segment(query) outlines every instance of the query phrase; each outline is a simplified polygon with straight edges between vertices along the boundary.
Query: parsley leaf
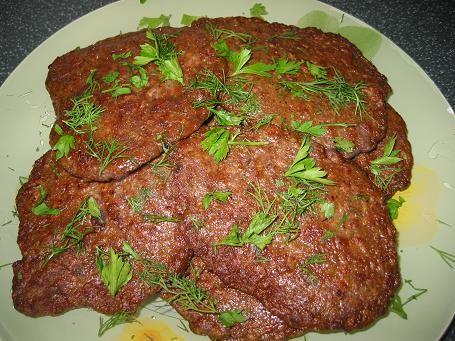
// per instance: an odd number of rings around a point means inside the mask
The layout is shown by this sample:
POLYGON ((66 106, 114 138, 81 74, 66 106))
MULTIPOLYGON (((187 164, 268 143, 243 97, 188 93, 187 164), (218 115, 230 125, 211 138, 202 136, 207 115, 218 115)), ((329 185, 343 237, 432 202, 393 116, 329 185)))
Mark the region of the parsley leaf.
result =
POLYGON ((114 71, 110 73, 103 77, 103 81, 106 83, 111 83, 115 81, 118 77, 121 74, 117 71, 114 71))
POLYGON ((225 327, 229 328, 235 325, 236 324, 241 323, 247 320, 247 318, 241 310, 231 310, 233 311, 229 311, 223 312, 218 315, 218 319, 225 327))
POLYGON ((59 215, 61 212, 61 210, 48 207, 46 203, 45 202, 46 196, 47 198, 47 193, 45 189, 41 184, 39 188, 40 192, 40 199, 38 203, 32 208, 32 213, 39 216, 42 215, 59 215))
POLYGON ((333 140, 334 144, 337 149, 347 153, 351 153, 354 150, 355 146, 353 142, 345 138, 341 137, 335 137, 333 140))
POLYGON ((237 126, 241 124, 244 120, 244 117, 240 116, 238 116, 223 109, 218 110, 211 108, 212 109, 208 109, 215 115, 217 121, 220 126, 237 126))
POLYGON ((185 26, 191 26, 193 22, 194 21, 202 17, 203 16, 194 16, 187 14, 183 14, 181 20, 181 24, 185 26))
POLYGON ((398 200, 391 198, 387 200, 386 205, 390 216, 392 220, 394 220, 398 218, 398 211, 405 201, 400 195, 398 200))
POLYGON ((327 79, 327 71, 325 67, 323 67, 313 64, 312 63, 307 61, 306 64, 308 70, 312 76, 316 79, 327 79))
POLYGON ((168 35, 157 35, 149 30, 146 34, 147 38, 151 41, 153 45, 148 43, 141 45, 141 50, 140 55, 134 58, 134 64, 140 66, 146 65, 151 62, 155 63, 163 75, 165 80, 175 80, 183 84, 183 72, 177 58, 177 53, 174 44, 168 40, 168 35))
POLYGON ((301 123, 297 121, 293 121, 293 127, 296 131, 307 134, 312 136, 319 137, 325 134, 328 131, 321 125, 317 125, 313 126, 313 122, 312 121, 308 121, 301 123))
POLYGON ((320 205, 321 211, 324 215, 325 218, 328 219, 332 218, 334 214, 334 203, 325 201, 320 205))
POLYGON ((214 158, 216 163, 218 163, 225 159, 229 151, 229 144, 228 144, 230 136, 230 132, 226 129, 222 128, 213 128, 205 133, 205 137, 201 144, 203 150, 208 152, 211 156, 215 157, 214 158))
POLYGON ((281 75, 288 74, 294 75, 299 73, 300 71, 300 67, 303 62, 291 61, 286 60, 288 59, 282 58, 275 63, 275 71, 279 74, 281 75))
POLYGON ((130 281, 132 277, 131 266, 129 262, 123 260, 121 255, 119 255, 110 247, 109 254, 109 262, 105 262, 103 259, 101 250, 97 248, 97 256, 96 261, 97 267, 101 275, 102 280, 112 297, 115 297, 119 290, 130 281))
POLYGON ((148 84, 149 79, 147 73, 145 69, 139 66, 136 66, 136 68, 139 73, 139 75, 134 75, 130 78, 131 84, 132 84, 138 89, 140 89, 144 87, 148 84))
POLYGON ((335 183, 331 180, 325 178, 327 173, 319 167, 315 167, 316 164, 313 158, 309 157, 310 145, 309 139, 305 137, 302 142, 300 149, 299 149, 292 165, 285 174, 285 176, 293 178, 296 180, 314 182, 326 185, 334 185, 335 183))
POLYGON ((404 309, 404 306, 410 302, 417 299, 428 291, 428 289, 424 289, 415 287, 412 283, 412 280, 405 279, 405 283, 409 285, 416 293, 412 295, 404 302, 403 303, 401 297, 397 294, 394 296, 389 306, 389 311, 395 313, 404 319, 407 319, 407 314, 404 309))
POLYGON ((253 17, 257 17, 262 18, 262 15, 267 15, 268 13, 264 5, 260 3, 255 3, 250 9, 250 16, 253 17))
POLYGON ((54 145, 53 150, 56 150, 56 160, 58 160, 64 156, 68 156, 70 150, 75 148, 75 143, 76 145, 75 138, 71 135, 63 134, 63 131, 61 127, 57 124, 55 124, 54 129, 60 137, 56 144, 54 145))
POLYGON ((271 77, 269 71, 273 71, 275 69, 275 65, 268 65, 260 62, 247 66, 245 66, 251 57, 251 50, 247 48, 242 48, 239 52, 235 52, 230 50, 229 54, 227 55, 227 59, 232 63, 234 71, 232 72, 231 76, 235 76, 241 74, 255 74, 264 77, 271 77))
POLYGON ((161 14, 160 17, 153 18, 151 17, 144 17, 140 20, 138 25, 138 29, 145 28, 154 29, 160 26, 164 27, 166 26, 170 26, 170 19, 171 15, 166 16, 166 15, 161 14))
POLYGON ((207 193, 204 197, 203 200, 203 204, 205 211, 209 208, 211 203, 213 199, 220 201, 224 203, 227 202, 228 198, 232 195, 232 192, 228 191, 222 192, 224 191, 216 191, 207 193))

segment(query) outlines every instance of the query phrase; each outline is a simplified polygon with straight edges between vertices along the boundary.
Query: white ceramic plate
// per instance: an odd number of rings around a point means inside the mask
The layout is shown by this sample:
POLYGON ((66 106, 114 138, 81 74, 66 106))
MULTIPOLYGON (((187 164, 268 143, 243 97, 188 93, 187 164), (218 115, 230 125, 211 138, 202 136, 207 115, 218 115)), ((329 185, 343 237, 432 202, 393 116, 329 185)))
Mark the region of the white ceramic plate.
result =
MULTIPOLYGON (((415 62, 387 38, 370 29, 363 30, 353 29, 345 26, 369 27, 364 23, 329 6, 314 1, 270 0, 262 1, 269 13, 264 19, 291 24, 312 24, 347 35, 357 41, 381 72, 387 76, 394 92, 389 101, 406 120, 415 158, 412 187, 401 194, 407 201, 401 210, 399 219, 396 224, 400 232, 400 250, 402 275, 404 279, 412 279, 416 287, 429 289, 427 293, 406 305, 408 321, 390 313, 366 330, 350 334, 339 333, 325 334, 308 333, 307 340, 433 340, 440 337, 449 323, 455 310, 455 273, 430 246, 455 254, 455 228, 442 223, 455 226, 454 200, 455 196, 455 115, 435 85, 415 62)), ((203 0, 180 1, 176 0, 150 1, 141 6, 138 0, 126 0, 115 3, 93 12, 72 23, 56 33, 37 48, 16 68, 0 89, 0 110, 2 121, 0 128, 0 181, 1 185, 0 224, 6 224, 0 228, 0 265, 19 259, 20 255, 16 242, 18 220, 11 215, 18 186, 18 177, 28 175, 34 161, 48 149, 48 127, 54 119, 52 106, 44 85, 48 65, 57 57, 78 46, 86 46, 99 40, 123 32, 135 30, 138 22, 143 16, 156 17, 162 14, 172 14, 171 24, 179 25, 182 14, 217 16, 249 15, 249 10, 255 2, 238 0, 223 1, 203 0)), ((4 341, 17 340, 97 340, 99 314, 85 309, 78 309, 58 317, 29 318, 14 310, 11 298, 12 268, 4 265, 0 270, 0 339, 4 341)), ((142 324, 121 325, 105 333, 103 340, 129 340, 134 335, 134 340, 146 340, 148 336, 154 340, 185 339, 194 340, 203 338, 182 330, 174 312, 167 312, 172 318, 143 308, 140 317, 142 324)), ((399 294, 404 300, 415 292, 406 284, 399 294)), ((157 302, 147 306, 155 310, 157 302)))

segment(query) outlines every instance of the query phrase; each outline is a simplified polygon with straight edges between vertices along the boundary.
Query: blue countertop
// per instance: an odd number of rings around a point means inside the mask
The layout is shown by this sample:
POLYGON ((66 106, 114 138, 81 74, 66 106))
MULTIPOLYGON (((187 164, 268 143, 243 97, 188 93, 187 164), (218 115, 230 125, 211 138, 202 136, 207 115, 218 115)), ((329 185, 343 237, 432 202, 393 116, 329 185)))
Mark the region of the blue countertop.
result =
MULTIPOLYGON (((357 1, 353 0, 324 0, 322 1, 340 9, 362 20, 375 28, 393 41, 416 61, 425 71, 436 84, 453 107, 455 103, 455 1, 451 0, 438 1, 426 0, 417 1, 405 0, 386 0, 382 1, 370 0, 357 1)), ((14 69, 32 50, 58 30, 74 20, 91 11, 110 3, 115 2, 110 0, 40 0, 30 1, 0 0, 0 85, 14 69)), ((452 320, 451 326, 441 340, 446 341, 455 340, 455 324, 452 320)))

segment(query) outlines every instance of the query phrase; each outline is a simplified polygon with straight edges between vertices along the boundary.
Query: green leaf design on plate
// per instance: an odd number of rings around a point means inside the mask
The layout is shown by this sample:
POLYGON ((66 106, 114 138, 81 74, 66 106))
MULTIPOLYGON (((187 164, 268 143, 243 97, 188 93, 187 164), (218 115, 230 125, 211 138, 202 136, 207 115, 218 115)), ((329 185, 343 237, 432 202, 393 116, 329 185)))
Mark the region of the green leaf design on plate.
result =
POLYGON ((381 45, 382 39, 381 35, 376 31, 372 29, 366 27, 354 26, 344 26, 339 29, 338 33, 349 40, 357 46, 362 52, 366 58, 371 59, 375 56, 379 49, 381 45))
POLYGON ((337 32, 339 27, 339 20, 333 16, 325 12, 316 10, 317 11, 312 11, 308 13, 298 20, 297 26, 302 27, 315 27, 320 29, 325 32, 337 32))
POLYGON ((344 26, 340 28, 341 16, 340 18, 322 11, 311 11, 302 17, 297 24, 300 27, 315 27, 320 29, 325 32, 329 32, 338 33, 349 40, 359 48, 366 58, 371 59, 375 56, 381 46, 382 40, 380 33, 373 29, 359 26, 344 26))

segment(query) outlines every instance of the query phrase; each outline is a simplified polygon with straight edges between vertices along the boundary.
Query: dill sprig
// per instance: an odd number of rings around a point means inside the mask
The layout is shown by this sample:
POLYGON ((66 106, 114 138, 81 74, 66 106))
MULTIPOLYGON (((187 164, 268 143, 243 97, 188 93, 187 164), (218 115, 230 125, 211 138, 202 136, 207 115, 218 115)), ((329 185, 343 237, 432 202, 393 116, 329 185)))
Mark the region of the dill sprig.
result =
POLYGON ((363 83, 357 83, 353 85, 349 84, 337 70, 335 70, 335 76, 330 79, 325 77, 306 82, 291 81, 285 80, 280 80, 280 85, 287 90, 291 92, 294 96, 308 100, 310 95, 323 95, 328 99, 333 109, 338 113, 340 108, 351 103, 355 104, 355 114, 359 114, 362 119, 365 109, 365 96, 362 90, 366 87, 363 83))
POLYGON ((127 199, 128 202, 132 210, 136 213, 140 213, 143 211, 146 201, 154 194, 153 191, 148 188, 141 188, 139 194, 135 197, 131 197, 127 199))
POLYGON ((209 23, 206 25, 206 29, 210 35, 212 35, 215 39, 216 40, 223 40, 231 38, 236 39, 238 39, 243 42, 246 43, 250 44, 255 40, 252 35, 245 33, 237 32, 230 30, 226 29, 216 28, 213 24, 209 23))
POLYGON ((100 165, 99 176, 103 174, 109 164, 113 162, 114 160, 127 157, 123 153, 129 149, 129 148, 123 145, 115 139, 106 140, 95 142, 93 140, 89 140, 86 144, 87 148, 87 153, 98 160, 100 165))
POLYGON ((435 251, 436 251, 441 258, 450 268, 454 268, 455 262, 455 254, 452 254, 437 248, 432 246, 429 246, 435 251))
POLYGON ((81 128, 85 126, 88 127, 88 133, 93 132, 96 128, 96 122, 105 109, 100 106, 95 104, 92 100, 93 96, 88 94, 72 99, 73 106, 71 110, 65 111, 65 115, 68 119, 62 121, 77 134, 81 134, 87 132, 86 130, 81 128))
POLYGON ((105 321, 103 319, 100 315, 99 320, 99 324, 100 322, 98 333, 98 337, 101 337, 104 333, 110 329, 111 329, 118 325, 122 324, 135 322, 140 323, 135 317, 134 315, 128 312, 123 311, 114 314, 105 321))
POLYGON ((313 286, 317 286, 319 282, 319 278, 317 277, 309 266, 311 265, 315 265, 324 264, 326 261, 326 255, 323 253, 318 253, 312 255, 305 259, 303 263, 299 265, 300 270, 307 275, 308 278, 310 282, 313 286))
POLYGON ((60 239, 56 244, 55 242, 49 246, 49 253, 44 264, 45 265, 53 258, 67 251, 70 247, 75 247, 77 252, 83 251, 83 242, 86 235, 93 232, 93 227, 89 227, 85 226, 92 217, 101 222, 102 218, 101 212, 97 203, 93 197, 88 197, 81 205, 73 218, 64 228, 60 235, 60 239))
POLYGON ((397 294, 395 295, 390 303, 388 310, 391 312, 395 313, 404 319, 407 319, 407 314, 405 310, 404 311, 404 306, 411 302, 411 301, 416 300, 422 295, 426 293, 429 289, 418 288, 413 285, 411 280, 406 279, 405 282, 407 284, 415 291, 418 293, 412 295, 406 299, 403 303, 401 297, 397 294))
POLYGON ((301 39, 297 31, 288 30, 278 34, 274 35, 273 35, 266 40, 268 41, 272 41, 276 39, 280 39, 297 40, 301 39))

